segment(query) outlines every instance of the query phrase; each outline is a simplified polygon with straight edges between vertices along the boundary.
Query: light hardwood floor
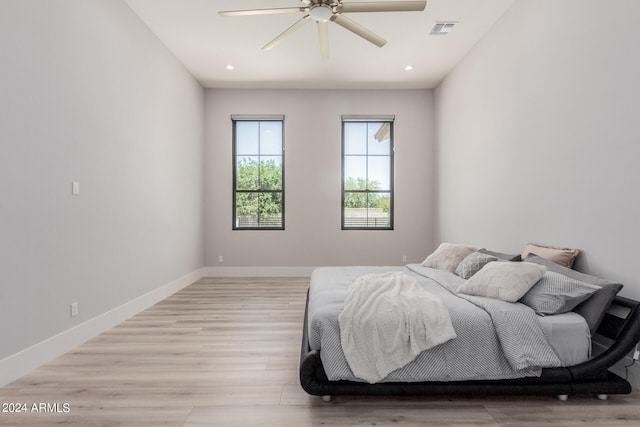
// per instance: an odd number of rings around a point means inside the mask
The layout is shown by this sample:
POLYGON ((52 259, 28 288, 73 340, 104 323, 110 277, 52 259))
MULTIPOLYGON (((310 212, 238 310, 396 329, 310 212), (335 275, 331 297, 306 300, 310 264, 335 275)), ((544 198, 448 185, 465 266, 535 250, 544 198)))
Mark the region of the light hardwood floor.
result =
POLYGON ((336 397, 330 404, 306 394, 298 384, 299 353, 305 296, 308 283, 307 278, 205 278, 107 332, 1 389, 0 402, 27 403, 29 413, 0 413, 0 425, 169 426, 422 426, 640 426, 640 394, 636 392, 628 396, 611 396, 608 401, 600 401, 590 396, 572 397, 565 403, 552 397, 520 396, 498 397, 463 397, 447 396, 404 398, 336 397), (32 403, 60 404, 60 414, 30 413, 32 403))

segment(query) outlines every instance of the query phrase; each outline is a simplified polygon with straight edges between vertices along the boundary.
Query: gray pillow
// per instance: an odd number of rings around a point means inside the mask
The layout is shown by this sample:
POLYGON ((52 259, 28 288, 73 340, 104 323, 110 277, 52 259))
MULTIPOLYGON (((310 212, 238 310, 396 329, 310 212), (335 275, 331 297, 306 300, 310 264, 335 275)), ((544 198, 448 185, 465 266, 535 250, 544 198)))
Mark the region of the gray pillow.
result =
POLYGON ((541 315, 552 314, 558 314, 570 311, 594 293, 600 289, 600 287, 576 280, 556 272, 546 271, 542 277, 519 301, 535 310, 537 314, 541 315))
POLYGON ((455 274, 459 276, 464 279, 468 279, 471 277, 486 265, 487 263, 499 260, 496 257, 482 253, 478 252, 473 252, 463 259, 456 269, 455 274))
POLYGON ((498 252, 492 251, 485 248, 483 248, 478 250, 478 252, 492 256, 493 256, 501 260, 518 262, 523 260, 522 259, 520 254, 509 254, 498 252))
POLYGON ((600 289, 594 293, 588 298, 573 309, 573 311, 581 315, 586 320, 592 335, 596 332, 604 316, 616 295, 623 288, 622 284, 603 279, 576 271, 559 265, 551 261, 546 260, 536 255, 530 254, 525 259, 525 261, 543 265, 550 271, 556 272, 577 280, 593 285, 598 286, 600 289))

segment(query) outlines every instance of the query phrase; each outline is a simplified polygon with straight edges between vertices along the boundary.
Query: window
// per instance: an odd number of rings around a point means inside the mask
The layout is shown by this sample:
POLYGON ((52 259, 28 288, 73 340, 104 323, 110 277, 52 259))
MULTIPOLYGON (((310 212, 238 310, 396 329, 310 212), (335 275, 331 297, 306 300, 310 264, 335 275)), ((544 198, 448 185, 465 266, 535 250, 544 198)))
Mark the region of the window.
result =
POLYGON ((233 130, 233 229, 259 229, 284 230, 284 169, 283 116, 259 116, 253 117, 232 115, 233 130))
POLYGON ((342 188, 342 229, 376 229, 389 230, 393 229, 393 116, 376 117, 342 116, 343 126, 342 133, 343 137, 342 188))

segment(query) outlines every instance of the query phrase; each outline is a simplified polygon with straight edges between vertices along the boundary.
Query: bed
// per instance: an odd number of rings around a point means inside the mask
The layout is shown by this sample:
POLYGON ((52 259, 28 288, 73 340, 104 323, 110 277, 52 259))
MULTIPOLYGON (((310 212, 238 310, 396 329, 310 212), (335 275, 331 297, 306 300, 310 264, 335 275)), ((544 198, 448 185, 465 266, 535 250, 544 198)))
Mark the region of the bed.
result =
MULTIPOLYGON (((592 393, 603 399, 610 394, 626 394, 632 391, 628 381, 610 372, 609 368, 629 354, 640 339, 640 302, 615 295, 621 285, 602 304, 606 306, 596 324, 579 308, 566 313, 543 316, 534 315, 538 320, 547 342, 561 361, 550 366, 543 365, 514 369, 511 359, 503 354, 510 352, 499 346, 503 337, 490 330, 476 330, 477 324, 486 327, 491 316, 481 307, 456 295, 455 289, 465 281, 450 272, 437 270, 417 264, 396 267, 324 267, 313 271, 305 312, 300 363, 300 379, 303 389, 308 393, 329 400, 331 395, 414 395, 437 394, 550 394, 565 400, 571 394, 592 393), (449 310, 457 335, 455 339, 420 353, 415 360, 378 381, 371 383, 356 377, 350 369, 340 345, 340 333, 337 318, 343 306, 349 284, 365 274, 381 274, 388 272, 398 272, 414 278, 422 286, 443 300, 449 310)), ((538 263, 550 269, 586 280, 590 277, 564 268, 534 256, 525 261, 538 263)), ((519 316, 529 310, 520 303, 512 305, 519 316)), ((528 344, 513 342, 511 348, 528 344)), ((516 340, 519 333, 506 338, 516 340)), ((496 310, 502 314, 504 305, 496 310)))

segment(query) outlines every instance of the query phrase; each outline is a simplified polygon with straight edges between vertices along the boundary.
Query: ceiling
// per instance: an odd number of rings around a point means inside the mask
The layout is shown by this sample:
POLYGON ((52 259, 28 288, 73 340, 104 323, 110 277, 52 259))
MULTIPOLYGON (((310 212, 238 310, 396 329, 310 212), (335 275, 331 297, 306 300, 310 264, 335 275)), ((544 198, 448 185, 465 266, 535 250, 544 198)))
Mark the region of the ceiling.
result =
MULTIPOLYGON (((217 12, 223 10, 289 7, 301 6, 300 0, 124 0, 130 7, 205 88, 298 88, 343 89, 380 88, 434 88, 482 37, 512 4, 515 0, 428 0, 425 12, 399 12, 353 13, 345 15, 388 40, 386 45, 379 48, 332 22, 329 23, 330 60, 321 59, 317 30, 313 22, 302 27, 271 50, 265 51, 260 48, 303 16, 302 13, 231 17, 220 17, 217 12), (436 21, 454 21, 459 22, 448 35, 428 35, 436 21), (410 72, 403 69, 408 65, 415 67, 410 72), (234 66, 233 71, 225 68, 230 64, 234 66)), ((345 0, 345 2, 357 2, 362 0, 345 0)))

